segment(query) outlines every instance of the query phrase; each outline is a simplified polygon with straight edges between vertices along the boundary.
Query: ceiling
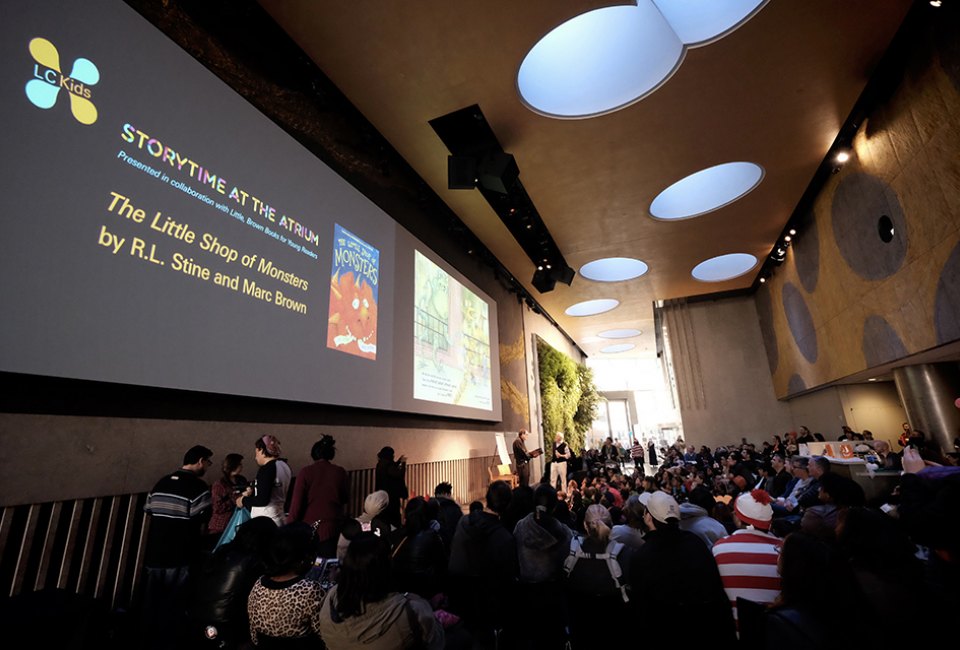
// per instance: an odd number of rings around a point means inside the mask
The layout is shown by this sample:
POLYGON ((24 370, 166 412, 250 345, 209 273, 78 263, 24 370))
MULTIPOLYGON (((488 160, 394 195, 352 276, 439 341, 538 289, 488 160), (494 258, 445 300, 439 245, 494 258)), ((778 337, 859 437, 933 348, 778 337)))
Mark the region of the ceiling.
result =
POLYGON ((264 7, 348 98, 589 355, 612 343, 637 343, 626 355, 655 355, 652 301, 747 288, 753 284, 761 265, 733 280, 705 283, 691 277, 692 268, 707 258, 730 253, 749 253, 763 263, 911 5, 909 0, 772 0, 738 28, 714 43, 689 49, 673 76, 645 98, 614 112, 586 119, 559 119, 535 113, 521 99, 517 86, 518 69, 528 52, 546 34, 569 19, 595 9, 623 3, 562 0, 526 0, 522 2, 316 2, 309 0, 260 0, 264 7), (447 151, 429 121, 477 103, 504 149, 515 157, 523 184, 569 265, 575 269, 598 258, 627 257, 643 260, 650 270, 640 278, 618 283, 594 282, 578 275, 569 286, 559 283, 554 291, 540 295, 530 282, 536 268, 478 190, 448 190, 447 151), (730 204, 696 218, 667 222, 650 217, 650 204, 663 189, 696 171, 731 161, 750 161, 763 167, 764 177, 754 190, 730 204), (621 304, 604 315, 569 317, 564 311, 575 302, 612 297, 621 304), (641 328, 642 336, 617 340, 598 339, 598 332, 616 328, 641 328))

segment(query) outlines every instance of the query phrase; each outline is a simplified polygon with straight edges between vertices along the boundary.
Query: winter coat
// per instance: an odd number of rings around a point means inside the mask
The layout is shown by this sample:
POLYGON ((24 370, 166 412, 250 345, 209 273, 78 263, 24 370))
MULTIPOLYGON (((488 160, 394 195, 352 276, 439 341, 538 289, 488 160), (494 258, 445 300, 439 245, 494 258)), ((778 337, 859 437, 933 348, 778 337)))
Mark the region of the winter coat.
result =
POLYGON ((543 516, 539 522, 535 519, 535 514, 531 513, 519 521, 514 529, 519 565, 519 574, 521 582, 534 583, 545 582, 560 577, 563 563, 569 552, 569 543, 574 532, 551 516, 543 516))

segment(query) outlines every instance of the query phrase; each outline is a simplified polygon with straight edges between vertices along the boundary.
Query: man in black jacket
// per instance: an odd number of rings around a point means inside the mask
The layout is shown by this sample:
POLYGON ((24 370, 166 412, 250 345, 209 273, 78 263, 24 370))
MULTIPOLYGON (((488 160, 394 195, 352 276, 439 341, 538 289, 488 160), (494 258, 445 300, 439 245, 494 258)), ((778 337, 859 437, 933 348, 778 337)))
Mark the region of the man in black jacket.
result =
POLYGON ((654 623, 645 630, 653 636, 647 638, 648 643, 675 645, 679 637, 684 645, 717 648, 732 647, 736 640, 732 611, 723 586, 717 565, 706 545, 695 534, 679 529, 680 511, 675 498, 659 490, 650 496, 644 520, 650 530, 645 537, 645 542, 635 553, 630 568, 630 581, 633 593, 644 597, 630 599, 638 617, 654 623))
POLYGON ((452 485, 448 482, 440 482, 435 489, 435 500, 439 508, 439 513, 440 535, 449 554, 456 528, 463 514, 461 506, 452 498, 452 485))
POLYGON ((474 633, 486 638, 494 631, 507 626, 509 613, 514 609, 509 595, 514 592, 519 569, 514 535, 501 523, 501 515, 507 510, 512 496, 510 487, 503 481, 495 481, 488 487, 485 508, 460 518, 453 541, 448 571, 451 605, 473 629, 474 633))

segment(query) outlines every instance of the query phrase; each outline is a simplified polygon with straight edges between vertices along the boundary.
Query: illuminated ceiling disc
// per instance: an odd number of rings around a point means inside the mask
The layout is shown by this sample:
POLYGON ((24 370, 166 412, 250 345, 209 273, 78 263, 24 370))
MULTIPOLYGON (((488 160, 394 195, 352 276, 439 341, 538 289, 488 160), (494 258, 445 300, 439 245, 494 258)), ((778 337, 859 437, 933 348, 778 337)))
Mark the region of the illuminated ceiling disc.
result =
POLYGON ((655 90, 671 76, 683 60, 684 46, 663 15, 651 1, 642 0, 635 5, 607 7, 590 11, 575 17, 556 27, 537 42, 525 57, 519 69, 517 83, 521 100, 536 112, 556 118, 584 118, 611 112, 632 104, 655 90))
POLYGON ((582 277, 591 280, 603 282, 614 282, 630 280, 644 275, 648 269, 648 265, 640 260, 629 258, 605 258, 593 261, 582 266, 579 272, 582 277))
POLYGON ((674 183, 661 192, 653 201, 650 207, 650 214, 657 219, 668 220, 677 220, 695 217, 711 212, 727 205, 741 198, 758 186, 764 175, 763 167, 750 162, 730 162, 708 168, 694 173, 674 183))
POLYGON ((624 352, 636 348, 635 344, 631 343, 624 343, 620 344, 617 344, 604 347, 599 350, 603 353, 611 354, 624 352))
POLYGON ((642 334, 642 331, 638 329, 612 329, 597 333, 599 337, 607 339, 619 339, 630 338, 642 334))
POLYGON ((682 42, 689 47, 702 46, 723 38, 744 24, 758 12, 768 2, 765 0, 653 0, 682 42))
POLYGON ((729 280, 746 274, 756 266, 757 258, 753 255, 742 253, 733 253, 711 258, 700 263, 690 272, 694 278, 703 282, 719 282, 729 280))
POLYGON ((574 304, 566 309, 565 313, 570 316, 574 316, 578 317, 596 315, 610 311, 619 305, 619 301, 615 299, 595 299, 574 304))

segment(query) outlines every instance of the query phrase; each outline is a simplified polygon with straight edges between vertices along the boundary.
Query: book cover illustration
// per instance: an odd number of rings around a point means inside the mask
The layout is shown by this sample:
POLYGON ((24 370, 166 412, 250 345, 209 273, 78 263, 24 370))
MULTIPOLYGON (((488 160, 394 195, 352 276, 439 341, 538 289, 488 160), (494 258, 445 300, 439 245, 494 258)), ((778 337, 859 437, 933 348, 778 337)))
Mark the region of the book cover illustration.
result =
POLYGON ((414 364, 414 398, 488 410, 492 410, 489 319, 489 307, 482 299, 457 281, 417 250, 415 256, 414 364))
POLYGON ((327 342, 328 348, 371 359, 376 359, 377 343, 377 313, 379 274, 379 250, 375 248, 339 225, 335 223, 331 276, 327 342))

